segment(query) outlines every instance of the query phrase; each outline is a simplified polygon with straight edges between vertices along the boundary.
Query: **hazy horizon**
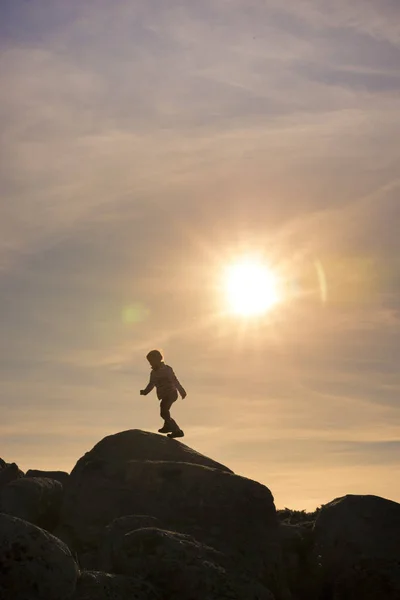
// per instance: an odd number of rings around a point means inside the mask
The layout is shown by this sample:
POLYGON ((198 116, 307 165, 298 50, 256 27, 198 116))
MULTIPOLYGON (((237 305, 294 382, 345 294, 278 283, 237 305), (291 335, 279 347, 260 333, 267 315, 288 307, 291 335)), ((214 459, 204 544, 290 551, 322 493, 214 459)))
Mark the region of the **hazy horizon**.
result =
POLYGON ((400 335, 399 204, 400 124, 400 6, 391 0, 354 1, 332 0, 260 0, 150 1, 4 0, 0 6, 1 127, 0 314, 1 458, 22 468, 71 470, 78 459, 105 435, 132 428, 156 432, 161 423, 155 393, 144 398, 138 395, 150 376, 145 356, 152 347, 161 348, 189 394, 172 409, 185 431, 183 443, 270 487, 277 508, 312 509, 346 493, 378 495, 400 502, 400 460, 399 361, 400 335), (228 314, 220 288, 222 270, 229 263, 255 251, 286 281, 282 300, 261 318, 247 320, 228 314))

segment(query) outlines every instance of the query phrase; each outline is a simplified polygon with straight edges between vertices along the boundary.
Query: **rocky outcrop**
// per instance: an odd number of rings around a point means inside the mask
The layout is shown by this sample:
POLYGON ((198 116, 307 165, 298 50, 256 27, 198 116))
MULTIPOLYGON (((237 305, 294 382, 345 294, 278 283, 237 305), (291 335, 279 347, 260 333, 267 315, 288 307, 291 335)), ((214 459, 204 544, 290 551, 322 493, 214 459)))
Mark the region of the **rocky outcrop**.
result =
MULTIPOLYGON (((263 485, 227 472, 195 464, 161 461, 122 461, 118 463, 89 463, 72 477, 65 494, 61 520, 67 536, 78 555, 98 546, 105 527, 117 517, 132 514, 148 514, 157 518, 163 529, 189 534, 199 541, 229 555, 240 564, 240 568, 249 571, 256 577, 270 584, 280 579, 280 556, 279 525, 271 492, 263 485)), ((176 441, 168 440, 175 446, 176 441)))
POLYGON ((349 495, 337 499, 322 507, 314 526, 315 544, 314 552, 321 565, 322 573, 321 593, 328 599, 354 598, 396 600, 400 600, 400 504, 372 495, 349 495))
MULTIPOLYGON (((176 600, 400 600, 400 504, 374 496, 344 496, 310 513, 287 509, 276 511, 272 495, 268 488, 254 481, 233 474, 228 468, 201 455, 175 440, 135 430, 106 437, 79 460, 71 475, 66 477, 59 523, 54 532, 59 539, 27 522, 0 514, 0 600, 59 600, 176 600)), ((0 494, 3 509, 49 528, 50 508, 59 505, 61 482, 36 476, 44 473, 28 471, 36 477, 19 478, 6 484, 0 494)), ((0 461, 0 473, 10 466, 0 461)))
POLYGON ((24 477, 13 481, 5 486, 0 491, 0 512, 2 512, 25 520, 41 527, 49 531, 53 531, 57 524, 59 519, 63 495, 63 485, 58 481, 46 478, 32 478, 24 477))
POLYGON ((58 539, 41 529, 27 522, 5 514, 0 514, 0 599, 5 600, 68 600, 74 592, 79 571, 69 549, 58 539))
MULTIPOLYGON (((104 560, 105 551, 103 542, 106 528, 119 517, 128 517, 131 521, 139 515, 147 515, 157 522, 147 523, 168 531, 192 536, 198 543, 212 548, 229 557, 232 570, 238 568, 274 591, 281 591, 282 580, 279 532, 279 525, 271 492, 261 484, 233 474, 228 468, 197 453, 175 440, 134 430, 107 437, 81 459, 73 470, 65 491, 60 527, 56 532, 74 551, 85 566, 94 566, 96 548, 103 548, 99 564, 104 560)), ((114 539, 112 553, 121 542, 114 539)))

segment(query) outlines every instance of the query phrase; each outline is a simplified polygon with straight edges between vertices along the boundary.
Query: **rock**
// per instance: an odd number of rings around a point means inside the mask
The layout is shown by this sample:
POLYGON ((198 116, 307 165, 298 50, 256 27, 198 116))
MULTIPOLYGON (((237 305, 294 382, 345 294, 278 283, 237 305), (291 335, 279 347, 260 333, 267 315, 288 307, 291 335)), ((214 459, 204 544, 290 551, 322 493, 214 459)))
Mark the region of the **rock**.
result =
POLYGON ((124 535, 114 567, 117 572, 127 575, 138 574, 161 591, 163 600, 173 600, 179 597, 189 600, 222 600, 226 599, 247 600, 274 600, 271 592, 258 583, 226 569, 220 564, 228 561, 221 553, 200 543, 191 536, 154 528, 142 528, 124 535))
MULTIPOLYGON (((98 545, 106 526, 120 516, 135 514, 148 514, 157 518, 165 529, 191 535, 200 542, 216 549, 236 560, 239 569, 251 573, 253 577, 259 578, 274 592, 280 589, 281 571, 279 525, 271 492, 264 486, 253 481, 222 470, 199 465, 179 462, 126 460, 121 456, 118 462, 108 462, 104 459, 99 463, 87 462, 72 476, 65 494, 61 520, 64 528, 78 553, 90 551, 98 545)), ((174 445, 181 446, 175 440, 174 445)))
POLYGON ((322 569, 322 592, 328 598, 336 599, 359 598, 375 600, 399 600, 400 596, 400 504, 372 495, 348 495, 337 499, 322 507, 315 524, 314 530, 316 542, 315 551, 320 560, 322 569))
POLYGON ((118 464, 104 464, 93 469, 91 462, 71 483, 65 497, 62 512, 62 524, 70 527, 74 532, 77 542, 84 546, 96 545, 104 527, 119 516, 128 515, 134 512, 139 514, 147 512, 158 519, 169 529, 190 533, 188 528, 204 537, 223 540, 225 531, 229 539, 245 529, 247 539, 247 532, 266 525, 274 531, 277 538, 278 530, 272 496, 267 488, 244 478, 198 465, 158 461, 129 461, 118 464), (253 499, 256 506, 249 505, 253 499))
POLYGON ((333 587, 330 590, 332 600, 400 600, 400 569, 398 561, 381 560, 373 559, 360 559, 358 563, 346 569, 339 573, 333 587))
POLYGON ((152 585, 138 577, 128 577, 101 572, 91 571, 83 571, 79 577, 75 593, 70 600, 163 600, 164 596, 157 593, 152 585))
POLYGON ((15 480, 24 477, 24 474, 18 467, 15 463, 7 464, 2 461, 2 465, 6 465, 0 469, 0 490, 6 485, 15 480))
POLYGON ((0 514, 0 599, 5 600, 67 600, 74 592, 79 571, 77 566, 68 548, 59 540, 47 532, 25 521, 5 514, 0 514))
POLYGON ((114 568, 119 559, 116 557, 120 556, 125 535, 137 529, 148 527, 156 527, 160 524, 156 518, 146 515, 130 515, 123 517, 117 518, 107 526, 101 541, 99 551, 97 557, 98 562, 97 565, 103 572, 120 572, 114 568))
POLYGON ((183 600, 400 600, 400 504, 374 496, 344 496, 310 513, 286 508, 276 512, 271 492, 263 485, 232 473, 230 469, 198 453, 177 441, 134 429, 106 437, 80 459, 72 472, 29 470, 26 477, 14 462, 10 465, 0 458, 0 508, 10 514, 0 514, 0 600, 183 600), (19 515, 53 531, 60 539, 25 521, 10 515, 19 515), (81 575, 70 550, 84 571, 81 575), (62 505, 58 525, 57 518, 62 496, 62 505))
POLYGON ((118 464, 132 460, 156 460, 180 462, 186 462, 210 467, 231 473, 232 471, 223 465, 199 453, 185 445, 161 435, 146 432, 139 430, 129 430, 108 436, 98 443, 78 461, 71 473, 72 478, 78 476, 82 470, 86 470, 90 463, 92 469, 100 468, 105 464, 118 464))
POLYGON ((40 478, 47 478, 58 481, 64 486, 68 483, 69 475, 67 472, 59 471, 53 471, 33 470, 31 469, 26 472, 26 476, 31 478, 35 477, 40 478))
POLYGON ((190 535, 169 531, 154 527, 146 527, 131 531, 122 535, 117 546, 114 550, 113 559, 111 566, 112 572, 124 575, 130 575, 134 573, 143 572, 152 561, 162 560, 173 565, 181 562, 186 565, 200 561, 211 562, 216 565, 223 566, 227 561, 223 554, 210 547, 200 543, 190 535))
POLYGON ((13 481, 1 489, 0 494, 0 511, 4 513, 18 517, 45 529, 49 531, 53 531, 59 519, 63 495, 63 487, 61 483, 52 479, 42 478, 32 478, 24 477, 13 481))

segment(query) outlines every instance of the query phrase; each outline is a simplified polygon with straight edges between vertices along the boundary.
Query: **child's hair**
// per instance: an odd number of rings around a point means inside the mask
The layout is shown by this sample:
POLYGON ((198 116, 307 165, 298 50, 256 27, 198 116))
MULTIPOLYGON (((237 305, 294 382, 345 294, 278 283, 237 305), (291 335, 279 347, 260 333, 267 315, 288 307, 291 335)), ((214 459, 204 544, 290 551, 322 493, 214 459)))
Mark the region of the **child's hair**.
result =
POLYGON ((146 356, 146 357, 150 362, 150 360, 154 360, 162 362, 164 358, 162 354, 159 350, 155 349, 153 350, 151 350, 146 356))

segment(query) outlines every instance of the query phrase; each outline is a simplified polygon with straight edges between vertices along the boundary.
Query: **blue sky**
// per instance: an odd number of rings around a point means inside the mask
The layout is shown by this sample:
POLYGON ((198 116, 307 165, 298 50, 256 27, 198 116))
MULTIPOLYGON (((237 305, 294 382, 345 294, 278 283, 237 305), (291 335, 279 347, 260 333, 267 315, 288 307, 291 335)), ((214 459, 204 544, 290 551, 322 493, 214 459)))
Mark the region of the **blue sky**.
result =
POLYGON ((78 458, 103 436, 131 427, 157 431, 159 421, 156 397, 141 398, 137 392, 147 381, 146 351, 161 346, 188 390, 188 398, 176 405, 175 413, 185 430, 187 444, 270 487, 278 506, 309 509, 346 493, 374 493, 400 502, 400 430, 398 356, 400 341, 399 217, 400 9, 396 1, 291 1, 227 0, 175 2, 3 0, 0 7, 1 147, 0 292, 1 456, 25 468, 71 469, 78 458), (223 265, 252 250, 261 251, 276 271, 284 274, 290 292, 266 318, 247 325, 224 315, 218 285, 223 265), (326 302, 321 301, 317 264, 327 280, 326 302))

